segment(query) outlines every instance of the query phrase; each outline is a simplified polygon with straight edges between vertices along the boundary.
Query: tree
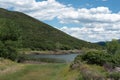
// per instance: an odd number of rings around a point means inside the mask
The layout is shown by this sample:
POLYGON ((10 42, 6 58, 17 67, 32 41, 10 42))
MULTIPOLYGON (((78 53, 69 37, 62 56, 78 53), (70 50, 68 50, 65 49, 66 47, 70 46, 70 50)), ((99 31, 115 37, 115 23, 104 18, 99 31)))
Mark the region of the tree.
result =
POLYGON ((9 24, 6 26, 3 25, 5 24, 1 24, 0 27, 0 57, 7 58, 7 59, 16 60, 18 56, 17 51, 17 49, 20 43, 20 30, 18 28, 17 24, 12 23, 14 22, 8 22, 10 23, 6 22, 6 24, 9 24), (13 26, 13 25, 17 25, 14 27, 13 26), (8 25, 10 24, 12 24, 12 25, 8 25))
POLYGON ((115 40, 110 41, 112 42, 107 42, 107 47, 106 45, 107 51, 107 52, 111 54, 115 54, 117 51, 118 49, 119 51, 119 42, 118 41, 114 39, 115 40))
POLYGON ((56 45, 56 49, 59 49, 57 50, 61 49, 62 45, 60 42, 56 42, 55 47, 56 45))

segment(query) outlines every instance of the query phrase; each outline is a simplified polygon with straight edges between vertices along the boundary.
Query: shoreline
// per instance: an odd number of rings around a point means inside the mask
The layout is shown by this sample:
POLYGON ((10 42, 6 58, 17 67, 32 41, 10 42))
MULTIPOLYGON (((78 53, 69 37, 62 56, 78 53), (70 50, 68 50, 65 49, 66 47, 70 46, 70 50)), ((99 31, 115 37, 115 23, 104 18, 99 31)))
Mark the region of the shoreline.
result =
POLYGON ((26 54, 33 54, 37 55, 44 54, 48 55, 51 54, 57 55, 68 54, 79 54, 83 51, 81 50, 57 50, 55 51, 22 51, 26 54))

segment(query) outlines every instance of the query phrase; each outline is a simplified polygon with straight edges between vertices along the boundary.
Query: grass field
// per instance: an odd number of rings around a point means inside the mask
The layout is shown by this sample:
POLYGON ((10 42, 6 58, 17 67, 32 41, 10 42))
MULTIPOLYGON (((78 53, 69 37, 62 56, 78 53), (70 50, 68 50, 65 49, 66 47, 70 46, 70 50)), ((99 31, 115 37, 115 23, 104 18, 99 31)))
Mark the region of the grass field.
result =
MULTIPOLYGON (((9 70, 6 70, 6 73, 2 73, 1 71, 0 75, 0 80, 78 80, 79 72, 74 70, 72 71, 69 70, 69 64, 59 63, 51 63, 35 64, 16 64, 12 63, 13 65, 12 67, 10 64, 9 68, 6 68, 9 70)), ((3 72, 5 72, 4 69, 3 72)))

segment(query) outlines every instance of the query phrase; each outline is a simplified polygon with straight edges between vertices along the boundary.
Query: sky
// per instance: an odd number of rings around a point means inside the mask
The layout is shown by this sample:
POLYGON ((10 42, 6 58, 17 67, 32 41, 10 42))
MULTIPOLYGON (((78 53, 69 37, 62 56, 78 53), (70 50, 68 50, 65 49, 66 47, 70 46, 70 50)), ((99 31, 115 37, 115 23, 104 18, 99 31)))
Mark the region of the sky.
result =
POLYGON ((13 11, 17 11, 22 12, 33 17, 50 25, 70 35, 83 40, 91 42, 105 41, 109 41, 113 39, 120 39, 120 5, 119 7, 120 0, 0 0, 0 7, 3 8, 13 11))

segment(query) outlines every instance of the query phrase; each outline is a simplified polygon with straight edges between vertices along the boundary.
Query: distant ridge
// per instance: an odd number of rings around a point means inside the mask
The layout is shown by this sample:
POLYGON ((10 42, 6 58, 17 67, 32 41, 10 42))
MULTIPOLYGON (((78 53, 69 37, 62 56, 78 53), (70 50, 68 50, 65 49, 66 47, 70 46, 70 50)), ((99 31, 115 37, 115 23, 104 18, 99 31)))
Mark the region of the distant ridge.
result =
POLYGON ((8 26, 12 26, 14 30, 14 27, 18 27, 19 30, 21 30, 21 32, 23 48, 29 48, 35 50, 49 50, 64 49, 62 50, 71 49, 81 49, 83 47, 90 47, 90 48, 98 46, 97 47, 99 46, 95 44, 94 44, 81 40, 80 40, 69 35, 55 28, 54 28, 51 26, 42 22, 27 15, 23 13, 14 11, 9 11, 5 9, 0 8, 0 28, 8 26))
POLYGON ((105 46, 106 44, 106 42, 97 42, 98 45, 105 46))
MULTIPOLYGON (((95 43, 101 46, 105 46, 107 42, 112 42, 110 41, 103 41, 95 43)), ((116 40, 120 43, 120 39, 116 40)))

